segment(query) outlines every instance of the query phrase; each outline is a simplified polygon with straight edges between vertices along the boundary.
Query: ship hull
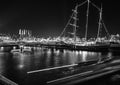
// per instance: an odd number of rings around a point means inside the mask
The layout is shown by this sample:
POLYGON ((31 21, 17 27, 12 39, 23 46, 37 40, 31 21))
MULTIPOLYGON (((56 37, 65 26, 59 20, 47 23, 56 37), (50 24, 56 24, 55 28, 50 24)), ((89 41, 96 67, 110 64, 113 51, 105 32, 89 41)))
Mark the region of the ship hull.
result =
POLYGON ((109 51, 109 45, 95 45, 83 46, 70 44, 65 44, 67 45, 48 45, 45 47, 49 48, 62 49, 72 50, 76 50, 89 51, 96 51, 94 52, 99 51, 101 51, 99 52, 104 51, 109 51))

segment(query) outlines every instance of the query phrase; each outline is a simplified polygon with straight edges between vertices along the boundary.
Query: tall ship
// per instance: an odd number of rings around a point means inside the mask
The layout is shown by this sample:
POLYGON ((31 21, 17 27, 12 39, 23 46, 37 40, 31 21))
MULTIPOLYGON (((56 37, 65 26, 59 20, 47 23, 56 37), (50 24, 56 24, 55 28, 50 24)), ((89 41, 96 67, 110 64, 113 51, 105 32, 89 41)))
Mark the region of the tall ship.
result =
POLYGON ((104 28, 106 32, 108 37, 110 36, 110 35, 106 27, 102 18, 102 4, 100 8, 89 0, 86 0, 86 1, 80 4, 78 4, 76 5, 70 18, 68 21, 68 22, 63 31, 60 35, 59 37, 62 43, 63 44, 58 43, 60 44, 56 44, 56 46, 54 47, 64 49, 76 50, 80 50, 95 51, 108 51, 109 49, 110 44, 108 43, 108 39, 102 38, 100 36, 100 32, 101 28, 104 28), (99 11, 99 15, 98 30, 96 39, 92 40, 88 40, 88 28, 89 14, 90 4, 94 7, 99 11), (79 26, 77 26, 78 20, 79 20, 78 17, 78 8, 84 5, 85 4, 87 4, 86 18, 85 33, 85 37, 81 39, 80 40, 77 36, 77 33, 76 33, 79 26), (70 33, 72 37, 72 38, 67 37, 65 36, 66 30, 67 29, 69 29, 67 28, 71 26, 73 28, 73 32, 71 33, 69 31, 69 35, 70 33))
POLYGON ((111 36, 108 31, 106 26, 102 17, 102 11, 103 13, 102 4, 101 7, 99 7, 95 4, 89 0, 87 0, 80 4, 77 4, 73 10, 71 11, 73 11, 70 18, 67 23, 65 27, 61 33, 56 39, 52 40, 43 46, 45 46, 49 48, 64 49, 73 50, 77 50, 94 51, 113 51, 119 49, 120 49, 120 41, 115 41, 111 40, 111 36), (88 32, 89 34, 88 29, 90 30, 94 30, 88 26, 90 20, 89 19, 90 5, 94 7, 99 13, 98 28, 97 26, 96 38, 90 38, 89 40, 88 32), (78 28, 79 28, 78 24, 79 19, 79 15, 78 15, 80 11, 77 9, 83 6, 83 5, 87 4, 86 16, 85 25, 85 31, 84 35, 85 34, 83 38, 79 38, 77 35, 78 28), (104 27, 105 32, 107 36, 103 37, 99 36, 101 35, 101 31, 104 27), (72 29, 72 32, 67 32, 67 29, 72 29), (65 35, 69 34, 70 36, 70 37, 65 35))

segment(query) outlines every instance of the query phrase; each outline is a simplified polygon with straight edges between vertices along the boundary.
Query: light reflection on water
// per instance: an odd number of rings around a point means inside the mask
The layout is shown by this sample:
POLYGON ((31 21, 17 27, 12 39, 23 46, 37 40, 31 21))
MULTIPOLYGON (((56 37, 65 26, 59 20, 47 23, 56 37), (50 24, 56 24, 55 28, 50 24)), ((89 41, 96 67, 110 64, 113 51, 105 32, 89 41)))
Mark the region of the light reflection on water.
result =
MULTIPOLYGON (((52 67, 67 65, 74 64, 81 62, 91 61, 93 60, 97 60, 95 61, 101 60, 101 53, 92 52, 82 51, 76 51, 62 50, 50 49, 44 48, 40 48, 36 47, 38 48, 33 48, 35 49, 34 52, 26 52, 22 53, 16 52, 18 53, 12 53, 12 57, 13 57, 12 61, 16 63, 15 68, 23 70, 22 69, 29 71, 30 70, 42 69, 52 67)), ((9 52, 8 55, 6 55, 3 53, 1 53, 0 56, 0 71, 2 72, 3 69, 4 71, 4 62, 7 62, 3 59, 6 58, 2 56, 10 57, 9 56, 9 52)), ((108 56, 110 57, 111 55, 109 52, 108 56)))
MULTIPOLYGON (((4 52, 0 52, 0 74, 4 74, 7 67, 7 63, 9 58, 12 56, 8 54, 10 53, 5 52, 4 54, 4 52), (10 57, 9 57, 7 56, 11 56, 10 57)), ((10 61, 11 61, 11 60, 10 59, 10 61)), ((8 63, 8 64, 9 64, 10 63, 8 63)))
POLYGON ((4 53, 0 53, 0 73, 3 73, 4 71, 4 65, 5 67, 4 63, 5 63, 3 59, 3 57, 4 53))
POLYGON ((48 49, 42 48, 44 49, 40 49, 36 48, 39 49, 35 51, 30 53, 31 52, 19 53, 13 53, 13 57, 17 59, 15 60, 19 63, 17 65, 19 66, 16 66, 20 69, 24 69, 24 68, 28 70, 44 69, 47 68, 51 67, 55 67, 65 65, 75 64, 80 62, 84 62, 94 60, 98 61, 100 59, 101 53, 92 52, 82 51, 74 51, 64 50, 48 49))
MULTIPOLYGON (((33 49, 35 50, 32 52, 27 52, 19 53, 21 52, 7 53, 2 53, 1 51, 0 56, 0 73, 4 75, 5 75, 12 80, 16 81, 17 82, 22 82, 25 76, 28 71, 38 70, 48 68, 60 66, 67 65, 75 64, 80 62, 93 61, 100 61, 104 59, 104 58, 111 57, 112 55, 111 53, 103 54, 104 53, 95 52, 79 51, 60 50, 53 49, 41 48, 37 48, 39 47, 33 49)), ((24 85, 26 85, 25 83, 24 85)))

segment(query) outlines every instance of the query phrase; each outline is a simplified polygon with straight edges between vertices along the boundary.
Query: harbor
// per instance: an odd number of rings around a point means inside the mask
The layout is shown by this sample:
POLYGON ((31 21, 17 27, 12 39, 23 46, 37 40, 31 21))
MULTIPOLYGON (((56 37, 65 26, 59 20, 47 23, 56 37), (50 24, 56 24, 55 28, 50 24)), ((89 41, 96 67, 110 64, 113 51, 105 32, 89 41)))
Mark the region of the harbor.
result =
MULTIPOLYGON (((34 33, 35 28, 32 28, 33 24, 29 24, 32 26, 28 27, 23 27, 22 26, 17 28, 16 27, 17 31, 11 30, 15 32, 15 34, 0 33, 0 85, 80 85, 91 85, 89 84, 96 85, 119 85, 120 83, 120 47, 120 37, 119 32, 113 33, 115 34, 110 33, 111 29, 108 27, 111 25, 106 25, 107 21, 104 17, 105 13, 103 4, 100 1, 99 5, 97 5, 91 0, 84 0, 83 2, 81 1, 77 2, 77 1, 73 2, 76 4, 72 7, 71 5, 72 10, 70 16, 62 28, 62 31, 58 30, 56 27, 54 31, 51 29, 53 28, 48 26, 50 30, 44 30, 41 25, 41 28, 37 28, 38 24, 36 25, 37 31, 34 33), (53 34, 58 31, 60 33, 55 36, 48 35, 46 35, 50 37, 45 37, 45 33, 49 32, 51 30, 51 34, 53 34), (92 22, 94 26, 91 25, 92 22), (38 29, 39 30, 38 34, 37 33, 38 29), (44 31, 43 33, 39 31, 43 31, 44 31), (42 37, 40 36, 39 35, 42 35, 42 37)), ((49 22, 49 23, 53 22, 51 18, 49 22)), ((31 13, 32 14, 31 10, 30 12, 27 16, 31 13)), ((61 19, 57 19, 58 22, 61 19)), ((48 23, 45 23, 47 27, 48 23)), ((25 16, 25 13, 22 14, 25 16)), ((38 14, 36 13, 35 17, 38 14)), ((25 4, 26 8, 27 4, 25 4)), ((28 5, 28 7, 30 6, 32 5, 28 5)), ((50 11, 46 13, 46 14, 50 12, 50 11)), ((13 17, 17 17, 19 16, 15 16, 13 17)), ((31 17, 27 18, 31 19, 31 17)), ((37 9, 38 7, 33 10, 37 9)), ((43 20, 41 23, 44 22, 43 20)), ((61 28, 60 26, 57 27, 61 28)), ((37 6, 39 5, 34 5, 37 6)), ((40 14, 42 13, 41 11, 40 14)))

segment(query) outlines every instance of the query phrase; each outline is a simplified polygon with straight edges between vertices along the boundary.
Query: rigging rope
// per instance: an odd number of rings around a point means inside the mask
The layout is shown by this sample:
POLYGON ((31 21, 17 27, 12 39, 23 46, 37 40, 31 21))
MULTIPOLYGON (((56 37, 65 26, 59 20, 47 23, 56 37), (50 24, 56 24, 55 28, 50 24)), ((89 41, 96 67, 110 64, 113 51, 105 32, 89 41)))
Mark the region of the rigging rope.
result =
POLYGON ((66 25, 59 37, 61 37, 65 31, 71 20, 73 15, 74 15, 74 12, 73 12, 70 19, 69 20, 66 25))
MULTIPOLYGON (((70 22, 72 19, 74 15, 75 11, 74 9, 74 11, 71 16, 71 17, 68 21, 65 27, 59 37, 61 37, 65 32, 68 26, 69 24, 70 26, 70 22)), ((89 1, 93 7, 94 6, 98 11, 101 11, 101 9, 89 0, 89 1)), ((110 35, 107 29, 105 24, 104 23, 102 19, 102 23, 108 36, 110 36, 110 35)), ((88 0, 84 1, 83 3, 76 5, 76 7, 74 8, 79 7, 87 3, 88 0)))
POLYGON ((78 6, 79 7, 83 5, 87 2, 87 0, 82 3, 76 6, 78 6))
POLYGON ((101 9, 93 3, 90 1, 90 2, 92 5, 93 6, 99 10, 100 12, 101 10, 101 9))
MULTIPOLYGON (((70 19, 69 20, 66 25, 59 37, 61 37, 64 33, 71 20, 74 14, 74 12, 73 12, 70 19)), ((76 6, 78 7, 84 5, 87 1, 88 0, 85 1, 82 3, 76 6)))
POLYGON ((103 20, 102 21, 103 25, 108 36, 110 36, 110 35, 105 24, 103 20))

